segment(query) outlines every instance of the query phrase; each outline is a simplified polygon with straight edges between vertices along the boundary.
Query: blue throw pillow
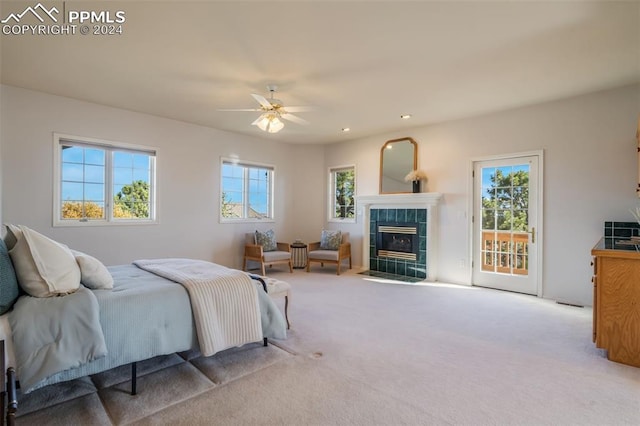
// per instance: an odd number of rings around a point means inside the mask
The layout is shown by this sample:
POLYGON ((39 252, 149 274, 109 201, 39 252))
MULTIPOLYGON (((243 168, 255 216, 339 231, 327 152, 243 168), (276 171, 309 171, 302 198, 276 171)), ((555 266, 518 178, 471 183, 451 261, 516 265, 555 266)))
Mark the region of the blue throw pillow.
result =
POLYGON ((19 296, 19 288, 14 268, 4 241, 0 238, 0 315, 9 311, 19 296))
POLYGON ((264 252, 273 251, 277 251, 277 245, 274 230, 269 230, 265 232, 261 232, 257 230, 255 231, 256 239, 256 244, 261 245, 264 252))

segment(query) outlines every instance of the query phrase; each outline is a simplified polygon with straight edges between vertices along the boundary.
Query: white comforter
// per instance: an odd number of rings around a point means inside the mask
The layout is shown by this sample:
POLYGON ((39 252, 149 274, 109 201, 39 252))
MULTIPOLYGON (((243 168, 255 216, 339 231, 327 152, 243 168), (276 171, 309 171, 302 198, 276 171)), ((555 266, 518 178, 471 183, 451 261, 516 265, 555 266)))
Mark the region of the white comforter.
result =
POLYGON ((228 348, 262 340, 263 336, 258 298, 257 292, 258 288, 246 273, 209 262, 190 259, 146 259, 133 262, 138 267, 181 284, 187 289, 190 297, 200 349, 204 356, 209 356, 228 348))

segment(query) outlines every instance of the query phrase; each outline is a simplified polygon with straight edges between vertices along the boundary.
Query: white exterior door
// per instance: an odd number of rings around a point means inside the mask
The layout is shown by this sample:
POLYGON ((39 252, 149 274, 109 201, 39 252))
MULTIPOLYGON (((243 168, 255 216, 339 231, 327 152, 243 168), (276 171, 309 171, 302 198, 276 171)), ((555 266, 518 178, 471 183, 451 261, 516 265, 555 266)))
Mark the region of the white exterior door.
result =
POLYGON ((539 173, 540 154, 474 162, 473 271, 472 284, 481 286, 541 296, 539 281, 540 274, 541 242, 541 199, 538 194, 541 181, 539 173))

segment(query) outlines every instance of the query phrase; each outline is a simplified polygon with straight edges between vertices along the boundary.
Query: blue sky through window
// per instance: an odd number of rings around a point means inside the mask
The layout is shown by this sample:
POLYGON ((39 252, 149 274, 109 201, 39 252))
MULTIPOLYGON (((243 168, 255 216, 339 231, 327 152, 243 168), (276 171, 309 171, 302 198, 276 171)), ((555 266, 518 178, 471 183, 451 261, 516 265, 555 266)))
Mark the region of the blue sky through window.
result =
POLYGON ((222 191, 226 199, 229 203, 241 207, 233 211, 240 216, 246 214, 250 217, 254 217, 256 213, 263 217, 270 217, 270 197, 272 169, 261 167, 223 162, 222 167, 222 191), (249 211, 244 213, 246 207, 249 211))
MULTIPOLYGON (((104 207, 106 195, 105 187, 106 171, 106 156, 108 151, 102 149, 79 146, 63 146, 61 171, 62 175, 61 195, 63 201, 92 201, 104 207)), ((150 184, 151 176, 151 155, 116 151, 113 154, 113 194, 119 193, 124 185, 129 185, 138 179, 150 184)))

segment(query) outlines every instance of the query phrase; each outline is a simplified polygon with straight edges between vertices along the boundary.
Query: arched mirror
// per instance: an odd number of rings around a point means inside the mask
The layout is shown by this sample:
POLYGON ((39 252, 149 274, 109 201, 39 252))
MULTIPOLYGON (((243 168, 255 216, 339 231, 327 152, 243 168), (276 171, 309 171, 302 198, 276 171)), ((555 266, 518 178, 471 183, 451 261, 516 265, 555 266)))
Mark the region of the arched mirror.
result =
POLYGON ((417 144, 414 139, 406 137, 387 141, 381 149, 380 160, 380 194, 391 193, 412 193, 412 181, 405 182, 404 178, 408 173, 417 168, 417 144))

